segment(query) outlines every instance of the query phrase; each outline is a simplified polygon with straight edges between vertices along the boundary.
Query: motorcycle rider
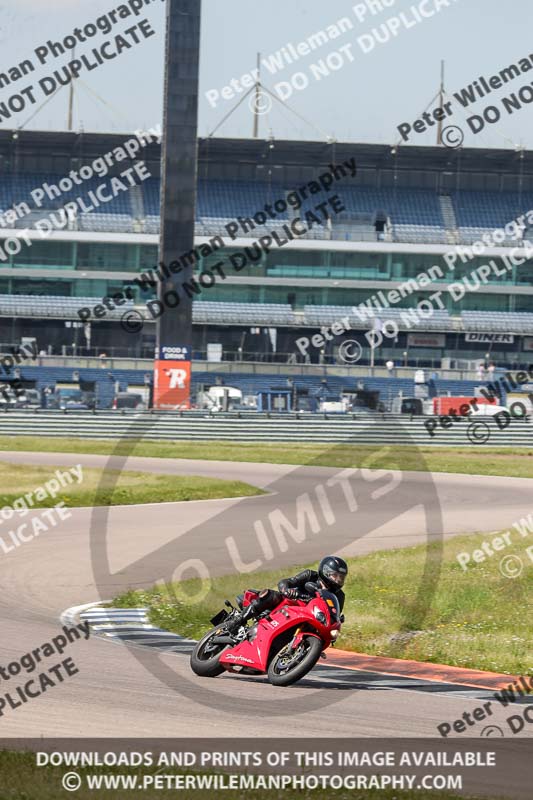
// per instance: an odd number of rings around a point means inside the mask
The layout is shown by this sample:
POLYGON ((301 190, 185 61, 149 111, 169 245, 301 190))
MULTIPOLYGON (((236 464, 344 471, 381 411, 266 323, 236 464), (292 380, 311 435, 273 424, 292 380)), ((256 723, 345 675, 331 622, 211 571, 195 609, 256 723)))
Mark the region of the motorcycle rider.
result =
POLYGON ((317 570, 304 570, 294 576, 280 580, 278 584, 278 591, 270 589, 263 589, 244 611, 232 620, 231 629, 236 630, 250 619, 257 617, 263 612, 272 610, 280 604, 284 597, 290 599, 310 599, 310 592, 307 588, 307 584, 314 584, 317 589, 324 589, 336 595, 342 613, 345 600, 345 595, 342 589, 348 572, 348 566, 345 560, 337 556, 326 556, 320 562, 317 570))

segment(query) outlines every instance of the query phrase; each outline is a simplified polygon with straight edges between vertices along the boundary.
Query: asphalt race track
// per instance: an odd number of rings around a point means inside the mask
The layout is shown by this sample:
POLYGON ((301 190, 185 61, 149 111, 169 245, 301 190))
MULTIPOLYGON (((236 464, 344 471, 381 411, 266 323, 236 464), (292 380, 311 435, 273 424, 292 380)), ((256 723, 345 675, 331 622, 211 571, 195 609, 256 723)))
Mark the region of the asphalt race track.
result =
MULTIPOLYGON (((415 544, 468 531, 492 531, 507 527, 531 511, 531 482, 525 479, 418 473, 343 473, 331 468, 139 458, 130 458, 124 468, 173 474, 190 474, 239 479, 269 489, 271 493, 254 498, 113 508, 108 510, 73 509, 70 520, 0 557, 1 629, 4 665, 50 640, 60 632, 60 615, 70 607, 111 598, 126 587, 152 586, 158 579, 172 577, 188 559, 202 559, 212 574, 236 571, 226 539, 231 536, 244 564, 259 561, 260 568, 292 566, 317 559, 328 550, 351 554, 415 544), (270 513, 277 508, 293 519, 300 498, 322 499, 321 526, 300 542, 289 540, 285 551, 275 545, 270 513), (253 524, 262 519, 273 551, 270 562, 259 545, 253 524)), ((325 736, 435 736, 437 725, 479 705, 488 694, 482 690, 364 673, 322 666, 293 689, 274 688, 257 678, 224 677, 207 681, 196 678, 189 670, 187 647, 162 654, 146 647, 131 647, 94 637, 71 644, 64 653, 75 661, 79 673, 15 710, 5 709, 0 722, 3 737, 55 737, 122 736, 155 737, 218 736, 238 737, 290 735, 295 729, 325 736), (153 674, 164 664, 175 685, 168 685, 153 674), (208 700, 209 691, 218 698, 214 704, 208 700)), ((122 466, 106 456, 2 452, 3 461, 56 466, 122 466)), ((503 727, 508 711, 497 708, 490 722, 503 727)), ((253 577, 244 573, 243 586, 253 584, 253 577)), ((479 726, 465 735, 481 735, 479 726)), ((3 521, 0 534, 10 528, 3 521)))

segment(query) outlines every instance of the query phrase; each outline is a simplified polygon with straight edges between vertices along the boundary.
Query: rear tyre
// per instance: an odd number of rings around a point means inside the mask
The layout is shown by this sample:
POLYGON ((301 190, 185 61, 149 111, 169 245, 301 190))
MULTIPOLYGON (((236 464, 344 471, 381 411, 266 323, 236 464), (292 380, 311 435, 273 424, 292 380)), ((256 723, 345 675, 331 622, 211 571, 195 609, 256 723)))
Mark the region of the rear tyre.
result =
POLYGON ((322 641, 315 636, 305 636, 296 650, 291 654, 290 643, 282 647, 271 660, 268 669, 268 678, 271 684, 277 686, 289 686, 304 677, 316 664, 321 654, 323 645, 322 641))
POLYGON ((196 645, 191 655, 190 662, 191 668, 196 675, 203 677, 215 677, 221 674, 225 671, 224 667, 220 665, 219 658, 229 645, 223 645, 211 644, 211 639, 222 632, 219 627, 208 632, 196 645))

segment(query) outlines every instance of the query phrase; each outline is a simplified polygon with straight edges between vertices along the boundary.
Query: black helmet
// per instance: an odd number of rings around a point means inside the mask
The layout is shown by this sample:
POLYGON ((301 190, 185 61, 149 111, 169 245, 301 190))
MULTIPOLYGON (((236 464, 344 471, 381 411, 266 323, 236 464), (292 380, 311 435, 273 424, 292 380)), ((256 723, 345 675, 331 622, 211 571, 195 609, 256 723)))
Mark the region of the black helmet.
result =
POLYGON ((344 584, 346 576, 348 572, 348 565, 342 558, 335 556, 327 556, 321 560, 318 569, 319 575, 324 584, 331 590, 335 591, 341 588, 344 584))

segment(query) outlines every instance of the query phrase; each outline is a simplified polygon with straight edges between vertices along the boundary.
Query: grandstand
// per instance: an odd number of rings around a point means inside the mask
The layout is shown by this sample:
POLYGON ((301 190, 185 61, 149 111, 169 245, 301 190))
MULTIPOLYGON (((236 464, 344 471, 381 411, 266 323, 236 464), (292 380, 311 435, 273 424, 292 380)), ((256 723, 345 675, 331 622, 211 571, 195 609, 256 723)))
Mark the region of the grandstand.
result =
MULTIPOLYGON (((197 363, 206 359, 210 344, 221 345, 223 361, 292 363, 304 360, 295 343, 348 316, 351 330, 343 338, 356 338, 364 348, 360 365, 393 360, 397 366, 438 369, 445 365, 493 360, 500 367, 528 366, 533 348, 533 260, 491 275, 485 285, 455 301, 446 288, 490 260, 502 266, 511 246, 525 249, 529 235, 527 218, 514 239, 504 234, 483 254, 451 271, 443 256, 457 245, 466 246, 528 212, 533 206, 533 154, 499 150, 452 150, 428 147, 391 148, 379 145, 220 139, 199 140, 199 187, 196 230, 197 247, 224 233, 225 226, 237 217, 248 217, 317 177, 331 166, 355 157, 358 169, 357 180, 335 184, 346 211, 284 247, 276 248, 201 294, 193 304, 193 357, 197 363), (373 309, 376 316, 396 323, 400 332, 371 355, 365 335, 372 326, 371 313, 356 314, 355 308, 370 304, 375 294, 392 292, 413 281, 415 287, 389 308, 373 309), (438 289, 445 307, 407 322, 405 316, 438 289), (443 277, 430 286, 416 287, 416 278, 433 265, 442 266, 443 277)), ((155 289, 142 290, 134 280, 158 263, 160 146, 153 142, 141 154, 152 177, 89 213, 81 213, 42 240, 38 239, 0 260, 0 341, 4 352, 19 345, 24 337, 35 339, 38 351, 54 355, 85 355, 152 359, 156 324, 146 304, 156 296, 155 289), (83 325, 77 312, 121 291, 132 285, 136 298, 107 309, 104 317, 83 325), (144 327, 134 334, 120 324, 125 312, 135 309, 144 317, 144 327)), ((45 181, 51 184, 123 143, 127 135, 4 131, 0 131, 0 244, 80 194, 80 187, 19 220, 5 213, 30 199, 30 192, 45 181)), ((243 231, 222 250, 198 258, 198 273, 232 256, 265 231, 243 231)), ((342 337, 310 352, 309 361, 334 366, 342 337)), ((276 231, 314 204, 310 197, 299 211, 290 206, 266 227, 276 231)), ((94 191, 102 179, 92 178, 82 189, 94 191)))
MULTIPOLYGON (((419 244, 469 244, 512 220, 533 206, 533 193, 523 193, 519 205, 515 193, 507 192, 496 198, 488 192, 453 192, 446 196, 426 189, 375 189, 349 186, 342 189, 342 199, 347 211, 333 222, 331 229, 316 238, 351 241, 382 241, 419 244), (381 239, 377 235, 375 224, 378 216, 384 216, 385 234, 381 239)), ((220 233, 226 224, 238 217, 248 217, 267 203, 287 195, 294 187, 283 183, 263 185, 249 181, 200 180, 198 187, 197 234, 209 236, 220 233)), ((159 234, 160 181, 150 178, 135 191, 120 195, 90 213, 81 213, 68 229, 80 231, 159 234)), ((0 187, 0 213, 4 214, 15 203, 28 197, 32 189, 44 183, 57 184, 63 175, 37 172, 21 176, 7 176, 0 187)), ((57 210, 80 194, 79 188, 75 187, 60 199, 47 201, 47 210, 57 210)), ((84 183, 84 192, 95 191, 101 181, 93 178, 84 183)), ((278 225, 290 220, 290 214, 279 215, 278 225)), ((20 221, 3 227, 26 227, 27 220, 23 226, 20 221)), ((506 246, 516 245, 516 239, 506 238, 506 246)), ((33 218, 34 223, 44 215, 37 211, 33 218)), ((241 235, 255 237, 254 231, 241 235)))
MULTIPOLYGON (((368 330, 368 325, 350 309, 343 306, 305 306, 302 312, 295 312, 289 304, 275 304, 198 301, 193 304, 193 319, 195 324, 203 324, 294 327, 313 328, 329 327, 344 316, 349 320, 350 328, 354 330, 368 330)), ((507 333, 533 335, 533 313, 516 313, 464 311, 453 318, 447 310, 437 310, 428 318, 411 318, 410 325, 413 330, 497 333, 507 333)), ((0 295, 0 316, 70 320, 79 320, 79 308, 93 304, 95 297, 36 296, 30 295, 0 295)), ((126 310, 136 308, 134 301, 125 299, 124 304, 109 311, 106 317, 120 321, 126 310)), ((386 317, 402 327, 402 309, 391 308, 386 311, 386 317)), ((146 310, 144 314, 147 323, 151 319, 146 310)))

